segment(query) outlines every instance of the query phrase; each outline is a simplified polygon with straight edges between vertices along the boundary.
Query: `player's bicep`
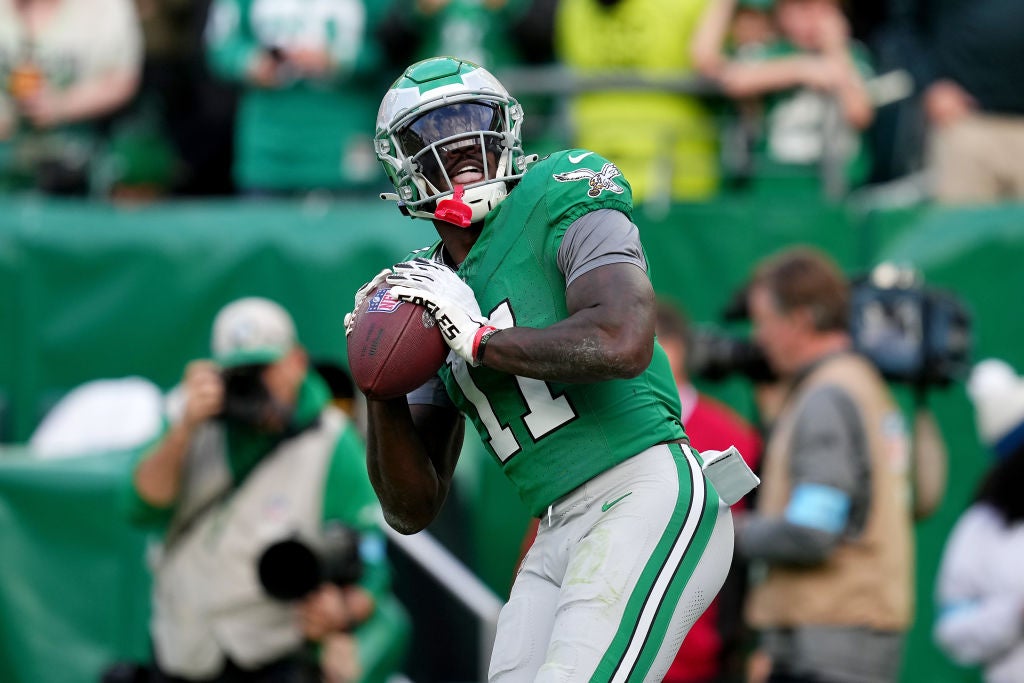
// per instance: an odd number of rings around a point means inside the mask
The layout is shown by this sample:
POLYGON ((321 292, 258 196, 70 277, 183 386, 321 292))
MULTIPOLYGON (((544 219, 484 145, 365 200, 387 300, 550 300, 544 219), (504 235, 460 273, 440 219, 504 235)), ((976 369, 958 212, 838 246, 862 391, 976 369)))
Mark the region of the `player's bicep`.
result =
POLYGON ((608 368, 617 368, 625 376, 635 376, 648 367, 653 354, 655 318, 654 293, 646 274, 634 265, 625 263, 614 263, 599 267, 577 278, 566 290, 566 302, 570 316, 558 325, 564 325, 578 345, 577 351, 601 358, 608 368))
POLYGON ((648 331, 653 335, 654 294, 647 273, 647 264, 637 228, 623 212, 610 209, 602 209, 587 213, 576 220, 566 229, 559 246, 558 266, 567 280, 566 303, 570 315, 586 312, 593 313, 593 321, 602 326, 605 332, 616 335, 636 330, 645 338, 648 331))
POLYGON ((647 274, 634 265, 625 263, 612 263, 594 269, 578 277, 566 290, 566 303, 569 314, 573 315, 593 309, 603 311, 603 321, 613 324, 635 328, 639 322, 643 328, 649 327, 653 336, 654 292, 647 274))

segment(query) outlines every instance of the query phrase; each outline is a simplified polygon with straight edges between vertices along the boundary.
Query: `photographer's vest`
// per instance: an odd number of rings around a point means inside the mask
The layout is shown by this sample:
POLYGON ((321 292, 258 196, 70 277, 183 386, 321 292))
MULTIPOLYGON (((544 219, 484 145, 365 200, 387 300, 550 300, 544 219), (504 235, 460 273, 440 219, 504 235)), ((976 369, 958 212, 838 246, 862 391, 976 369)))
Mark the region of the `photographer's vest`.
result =
POLYGON ((154 598, 151 628, 157 659, 166 673, 193 678, 211 677, 219 672, 227 657, 244 668, 255 668, 298 650, 304 642, 294 605, 273 600, 264 593, 259 583, 257 567, 263 549, 284 538, 300 538, 313 548, 320 546, 324 482, 336 444, 348 419, 339 411, 330 407, 321 412, 318 423, 282 443, 262 459, 237 488, 233 489, 226 453, 224 427, 212 421, 201 427, 188 454, 181 498, 154 567, 154 598))
POLYGON ((803 412, 816 390, 826 385, 837 385, 847 392, 857 407, 865 433, 870 463, 870 506, 861 533, 843 538, 824 563, 809 568, 770 564, 764 581, 752 589, 747 618, 757 628, 781 628, 805 625, 858 626, 897 631, 905 629, 911 622, 913 554, 909 492, 907 480, 907 448, 905 430, 888 388, 874 367, 859 356, 846 353, 827 359, 809 373, 787 399, 766 448, 757 511, 767 517, 782 518, 791 495, 790 454, 796 417, 803 412))

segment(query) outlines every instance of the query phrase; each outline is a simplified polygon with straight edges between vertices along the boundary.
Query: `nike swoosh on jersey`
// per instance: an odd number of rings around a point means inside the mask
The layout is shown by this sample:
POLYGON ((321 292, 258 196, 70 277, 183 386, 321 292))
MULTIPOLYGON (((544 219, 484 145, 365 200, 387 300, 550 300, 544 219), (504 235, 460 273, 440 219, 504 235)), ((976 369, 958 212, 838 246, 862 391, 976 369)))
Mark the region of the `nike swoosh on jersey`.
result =
POLYGON ((576 164, 580 162, 585 158, 595 152, 589 151, 578 155, 573 155, 571 154, 567 155, 568 160, 572 163, 576 164))
POLYGON ((625 498, 632 494, 632 490, 623 495, 610 501, 606 501, 601 507, 601 511, 605 512, 612 507, 625 498))

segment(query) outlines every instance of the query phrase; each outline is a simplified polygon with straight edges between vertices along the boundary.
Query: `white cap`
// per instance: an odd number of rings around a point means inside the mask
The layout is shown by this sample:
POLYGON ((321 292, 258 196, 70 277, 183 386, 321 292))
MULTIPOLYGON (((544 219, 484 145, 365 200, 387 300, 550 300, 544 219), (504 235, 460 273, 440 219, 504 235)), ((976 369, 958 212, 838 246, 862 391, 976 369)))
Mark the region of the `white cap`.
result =
POLYGON ((294 323, 285 309, 275 302, 260 297, 247 297, 230 303, 220 310, 214 321, 211 344, 214 360, 223 367, 232 367, 242 365, 271 363, 278 360, 294 347, 297 341, 294 323))
POLYGON ((1024 381, 1007 362, 997 359, 986 359, 974 366, 967 383, 967 391, 974 405, 977 428, 982 441, 1000 455, 1007 455, 1024 442, 1024 381))

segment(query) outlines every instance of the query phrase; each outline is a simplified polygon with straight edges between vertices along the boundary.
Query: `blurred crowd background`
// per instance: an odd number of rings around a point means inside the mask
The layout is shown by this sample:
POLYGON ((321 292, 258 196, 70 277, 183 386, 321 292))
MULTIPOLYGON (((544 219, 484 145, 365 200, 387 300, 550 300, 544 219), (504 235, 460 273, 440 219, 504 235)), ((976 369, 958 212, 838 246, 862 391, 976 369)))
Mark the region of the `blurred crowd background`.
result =
POLYGON ((838 0, 424 0, 301 2, 258 0, 106 0, 85 4, 62 0, 3 0, 0 13, 0 186, 4 191, 86 196, 118 200, 219 195, 293 195, 313 192, 364 195, 382 184, 371 149, 374 117, 382 93, 407 63, 429 56, 448 53, 479 62, 498 75, 528 111, 526 141, 535 153, 582 145, 617 160, 643 203, 698 201, 724 193, 757 193, 773 197, 821 193, 834 200, 873 187, 877 201, 987 201, 1019 196, 1022 184, 1018 163, 1024 98, 1014 81, 1024 50, 1018 38, 1024 10, 1012 0, 877 0, 843 3, 838 0))
MULTIPOLYGON (((915 519, 915 611, 904 654, 902 683, 974 683, 995 646, 1023 655, 1024 591, 1012 570, 987 578, 985 568, 1019 561, 1021 458, 989 460, 990 451, 1014 451, 1024 422, 1023 319, 1016 310, 1024 284, 1024 137, 1024 3, 1015 0, 0 0, 0 458, 0 681, 86 683, 117 660, 149 655, 146 539, 122 524, 114 495, 134 445, 154 431, 163 400, 188 360, 208 355, 209 324, 219 307, 240 296, 263 296, 282 303, 292 315, 319 373, 349 410, 360 410, 346 377, 342 318, 357 287, 433 234, 375 199, 390 187, 374 155, 374 118, 385 90, 411 61, 444 53, 466 58, 489 68, 525 107, 525 151, 540 154, 574 146, 592 149, 616 162, 634 189, 640 226, 657 294, 689 315, 658 332, 687 345, 691 372, 677 371, 681 389, 708 420, 708 403, 747 419, 739 433, 757 452, 764 430, 752 391, 761 381, 738 341, 750 328, 734 304, 760 256, 802 242, 828 252, 853 280, 894 261, 912 273, 879 279, 878 288, 900 290, 892 301, 920 303, 939 288, 962 303, 971 323, 939 329, 925 317, 918 340, 964 331, 958 367, 939 367, 941 352, 922 355, 927 380, 895 382, 896 398, 908 416, 926 407, 941 451, 926 513, 915 519), (74 427, 55 428, 54 406, 93 380, 111 380, 105 412, 76 412, 74 427), (943 611, 994 586, 1000 633, 943 611), (968 362, 987 357, 1006 359, 998 381, 966 386, 968 362), (1004 512, 999 523, 976 509, 987 501, 1004 512), (974 527, 952 534, 966 509, 974 527), (971 541, 978 528, 995 555, 971 541), (939 571, 948 538, 954 557, 939 571), (990 407, 974 421, 980 394, 990 407)), ((530 521, 471 434, 450 502, 431 533, 487 587, 435 576, 407 550, 388 549, 394 590, 408 614, 396 616, 395 672, 416 682, 476 680, 488 609, 506 595, 530 521)), ((703 647, 729 646, 741 655, 711 681, 757 680, 753 641, 741 618, 742 587, 725 592, 698 633, 703 647)), ((1021 667, 992 683, 1022 683, 1021 667)))

